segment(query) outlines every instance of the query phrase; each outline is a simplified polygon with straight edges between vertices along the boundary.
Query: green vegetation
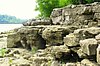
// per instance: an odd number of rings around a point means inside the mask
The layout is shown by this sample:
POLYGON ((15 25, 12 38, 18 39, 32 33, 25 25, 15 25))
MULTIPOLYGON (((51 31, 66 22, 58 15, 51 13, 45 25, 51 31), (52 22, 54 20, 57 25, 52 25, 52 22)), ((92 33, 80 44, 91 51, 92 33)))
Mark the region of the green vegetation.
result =
MULTIPOLYGON (((80 0, 36 0, 37 4, 36 10, 39 11, 40 11, 39 17, 46 18, 46 17, 50 17, 50 15, 52 11, 54 8, 58 8, 66 6, 70 4, 79 4, 80 2, 80 0)), ((91 3, 95 1, 100 2, 100 0, 83 0, 83 2, 84 4, 91 3)))
POLYGON ((11 64, 12 64, 13 60, 11 59, 10 58, 8 63, 11 64))
POLYGON ((40 13, 39 17, 49 17, 53 9, 58 7, 59 5, 59 0, 37 0, 37 4, 38 4, 36 8, 36 10, 39 10, 41 14, 40 13))
POLYGON ((14 16, 4 15, 0 15, 0 24, 16 24, 25 22, 27 20, 17 18, 14 16))
POLYGON ((70 4, 79 4, 79 0, 59 0, 59 6, 62 7, 66 6, 70 4))
POLYGON ((0 57, 4 57, 7 51, 7 50, 2 48, 1 50, 0 48, 0 57))
POLYGON ((31 50, 33 54, 36 53, 37 49, 38 51, 37 47, 33 47, 31 50))

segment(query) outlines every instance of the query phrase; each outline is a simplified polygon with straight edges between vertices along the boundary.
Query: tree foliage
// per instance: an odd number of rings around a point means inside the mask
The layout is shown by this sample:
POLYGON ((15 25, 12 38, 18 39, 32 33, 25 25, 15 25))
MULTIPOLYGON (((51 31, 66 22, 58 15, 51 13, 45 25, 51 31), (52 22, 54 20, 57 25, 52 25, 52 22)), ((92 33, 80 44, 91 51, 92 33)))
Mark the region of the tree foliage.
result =
POLYGON ((84 1, 82 3, 86 4, 87 3, 91 3, 95 1, 99 2, 100 0, 36 0, 37 4, 36 10, 40 11, 39 17, 49 17, 53 9, 56 8, 62 7, 66 6, 70 4, 80 4, 80 1, 84 1))
POLYGON ((70 4, 79 4, 79 0, 59 0, 59 6, 62 7, 66 6, 70 4))
POLYGON ((36 10, 39 10, 41 14, 38 16, 43 17, 49 17, 53 9, 58 7, 59 5, 58 4, 58 0, 37 0, 38 6, 37 4, 36 10))

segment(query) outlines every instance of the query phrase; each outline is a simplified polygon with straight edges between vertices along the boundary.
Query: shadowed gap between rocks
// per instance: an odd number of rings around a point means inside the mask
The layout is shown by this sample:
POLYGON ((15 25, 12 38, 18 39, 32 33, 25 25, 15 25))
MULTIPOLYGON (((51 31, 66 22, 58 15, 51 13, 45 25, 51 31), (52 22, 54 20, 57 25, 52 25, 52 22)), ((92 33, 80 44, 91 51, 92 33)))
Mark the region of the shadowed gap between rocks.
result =
POLYGON ((62 63, 71 62, 79 62, 83 60, 83 58, 79 58, 78 54, 72 51, 68 54, 70 55, 66 55, 65 53, 62 53, 62 57, 60 58, 56 58, 54 59, 62 63))

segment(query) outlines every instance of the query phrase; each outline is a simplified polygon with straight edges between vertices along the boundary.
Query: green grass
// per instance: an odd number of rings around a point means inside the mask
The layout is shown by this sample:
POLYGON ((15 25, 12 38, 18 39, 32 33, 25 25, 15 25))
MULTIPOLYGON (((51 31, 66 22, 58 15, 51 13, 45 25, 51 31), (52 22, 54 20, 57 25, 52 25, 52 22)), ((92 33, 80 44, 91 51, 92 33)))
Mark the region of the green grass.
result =
POLYGON ((37 47, 33 47, 31 51, 32 51, 33 54, 36 53, 37 49, 38 51, 37 47))

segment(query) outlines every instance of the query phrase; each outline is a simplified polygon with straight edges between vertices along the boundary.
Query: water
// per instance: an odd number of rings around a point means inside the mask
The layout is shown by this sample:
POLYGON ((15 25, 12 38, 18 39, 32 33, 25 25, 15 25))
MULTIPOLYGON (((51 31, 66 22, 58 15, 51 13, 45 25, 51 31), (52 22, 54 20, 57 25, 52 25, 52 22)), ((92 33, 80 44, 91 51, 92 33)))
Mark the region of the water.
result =
POLYGON ((3 32, 8 31, 13 29, 18 28, 22 26, 22 24, 0 24, 0 32, 3 32))

